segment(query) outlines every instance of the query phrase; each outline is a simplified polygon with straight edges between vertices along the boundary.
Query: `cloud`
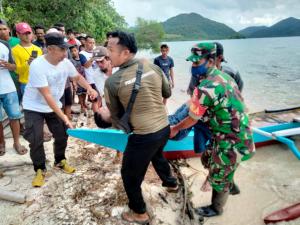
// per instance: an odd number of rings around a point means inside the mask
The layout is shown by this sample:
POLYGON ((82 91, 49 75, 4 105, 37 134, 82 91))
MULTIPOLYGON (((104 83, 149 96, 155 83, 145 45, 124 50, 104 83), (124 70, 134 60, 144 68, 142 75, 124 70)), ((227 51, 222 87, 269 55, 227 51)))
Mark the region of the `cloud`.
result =
POLYGON ((207 0, 196 1, 194 0, 141 0, 112 0, 113 3, 117 11, 120 15, 124 16, 128 24, 132 26, 135 22, 137 17, 141 17, 149 20, 164 21, 171 17, 175 16, 182 13, 187 13, 194 12, 213 20, 226 24, 236 30, 242 29, 248 26, 252 26, 265 25, 269 26, 281 20, 292 16, 300 19, 300 5, 299 0, 271 0, 267 1, 255 0, 250 1, 248 0, 213 0, 215 1, 207 0))

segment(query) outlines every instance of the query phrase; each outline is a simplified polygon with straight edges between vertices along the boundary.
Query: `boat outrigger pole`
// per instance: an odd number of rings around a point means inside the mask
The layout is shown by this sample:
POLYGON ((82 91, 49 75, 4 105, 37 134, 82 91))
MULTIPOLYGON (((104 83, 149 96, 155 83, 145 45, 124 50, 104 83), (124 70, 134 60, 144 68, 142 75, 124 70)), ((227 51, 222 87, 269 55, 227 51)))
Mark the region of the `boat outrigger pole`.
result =
POLYGON ((300 160, 300 152, 296 145, 295 146, 295 142, 287 137, 287 136, 298 135, 300 134, 300 129, 299 127, 286 129, 278 131, 272 132, 268 132, 261 129, 252 127, 253 132, 258 134, 280 142, 286 144, 296 157, 300 160))

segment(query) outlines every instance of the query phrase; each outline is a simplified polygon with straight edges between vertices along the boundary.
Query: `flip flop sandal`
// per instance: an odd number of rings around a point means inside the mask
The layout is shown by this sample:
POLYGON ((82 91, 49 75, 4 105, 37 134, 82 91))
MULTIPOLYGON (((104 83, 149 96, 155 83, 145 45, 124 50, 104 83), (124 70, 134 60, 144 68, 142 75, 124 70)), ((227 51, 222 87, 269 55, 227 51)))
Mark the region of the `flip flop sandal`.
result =
POLYGON ((25 147, 19 144, 17 147, 14 143, 13 145, 14 148, 18 154, 23 155, 27 153, 28 151, 25 147))
POLYGON ((144 225, 149 224, 150 220, 150 218, 149 218, 145 220, 138 220, 134 218, 131 217, 132 213, 130 211, 128 212, 123 212, 121 215, 122 219, 126 221, 131 223, 135 223, 144 225))
POLYGON ((3 156, 6 152, 5 148, 5 144, 0 144, 0 156, 3 156))

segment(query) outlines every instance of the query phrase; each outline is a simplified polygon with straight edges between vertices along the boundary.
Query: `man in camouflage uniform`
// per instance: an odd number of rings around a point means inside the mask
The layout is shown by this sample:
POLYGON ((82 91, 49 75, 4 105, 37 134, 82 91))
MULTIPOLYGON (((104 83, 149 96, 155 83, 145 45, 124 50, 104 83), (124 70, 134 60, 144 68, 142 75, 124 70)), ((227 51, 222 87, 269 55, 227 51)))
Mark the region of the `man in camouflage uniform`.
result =
POLYGON ((209 217, 219 215, 223 212, 223 208, 227 200, 230 188, 233 184, 233 180, 234 174, 240 162, 248 159, 252 157, 255 151, 252 134, 249 125, 249 120, 241 94, 235 81, 228 75, 222 72, 216 68, 216 47, 214 43, 201 43, 192 48, 192 54, 186 59, 193 62, 200 61, 200 64, 206 72, 206 76, 195 90, 189 104, 189 116, 179 123, 171 128, 171 138, 177 134, 181 129, 185 129, 194 125, 200 119, 207 124, 212 134, 211 148, 204 152, 202 156, 202 162, 209 171, 209 175, 208 179, 213 189, 212 198, 212 204, 208 206, 197 208, 197 213, 203 216, 209 217))

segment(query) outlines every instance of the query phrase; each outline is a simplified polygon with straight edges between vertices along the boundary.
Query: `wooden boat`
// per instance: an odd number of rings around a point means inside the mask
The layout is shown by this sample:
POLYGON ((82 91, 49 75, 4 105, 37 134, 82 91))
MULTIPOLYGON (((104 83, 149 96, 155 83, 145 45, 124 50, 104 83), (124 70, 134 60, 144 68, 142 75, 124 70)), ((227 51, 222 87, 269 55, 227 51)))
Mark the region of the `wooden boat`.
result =
MULTIPOLYGON (((300 110, 292 110, 292 112, 277 112, 273 115, 272 113, 257 113, 252 115, 253 121, 254 140, 257 148, 278 141, 287 145, 296 157, 300 160, 300 152, 295 144, 293 140, 289 139, 288 136, 300 134, 300 121, 292 121, 291 117, 295 118, 300 115, 300 110)), ((117 150, 118 151, 123 152, 127 143, 128 135, 119 130, 111 129, 78 129, 67 130, 69 135, 86 141, 94 143, 117 150)), ((179 141, 169 140, 164 149, 165 158, 169 159, 188 158, 197 156, 193 150, 193 137, 194 133, 192 130, 187 137, 179 141)))
POLYGON ((283 209, 281 209, 272 213, 264 218, 264 220, 265 224, 281 222, 282 221, 288 221, 293 220, 299 217, 300 217, 300 203, 296 203, 296 204, 290 206, 283 209))

